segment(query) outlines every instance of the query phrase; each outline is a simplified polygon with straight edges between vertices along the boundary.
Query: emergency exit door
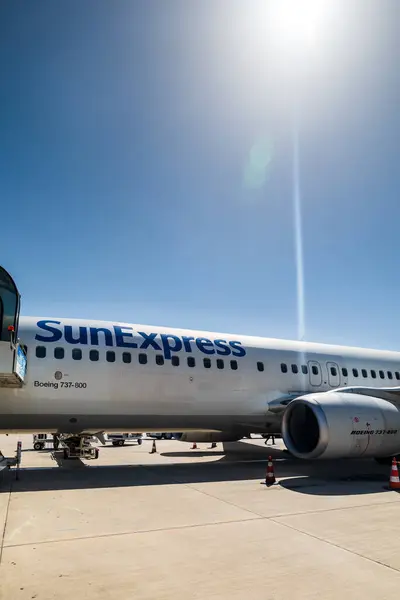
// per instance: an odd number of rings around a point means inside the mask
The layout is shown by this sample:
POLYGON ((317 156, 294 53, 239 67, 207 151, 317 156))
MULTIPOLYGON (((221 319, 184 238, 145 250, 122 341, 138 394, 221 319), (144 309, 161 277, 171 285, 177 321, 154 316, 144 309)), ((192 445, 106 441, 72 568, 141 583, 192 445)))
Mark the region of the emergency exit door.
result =
POLYGON ((316 387, 321 386, 322 382, 322 373, 320 364, 316 361, 310 361, 308 362, 309 372, 309 377, 310 383, 311 385, 316 387))
POLYGON ((329 385, 332 387, 339 387, 340 385, 340 373, 339 368, 337 364, 333 362, 327 362, 326 364, 328 373, 328 377, 329 385))

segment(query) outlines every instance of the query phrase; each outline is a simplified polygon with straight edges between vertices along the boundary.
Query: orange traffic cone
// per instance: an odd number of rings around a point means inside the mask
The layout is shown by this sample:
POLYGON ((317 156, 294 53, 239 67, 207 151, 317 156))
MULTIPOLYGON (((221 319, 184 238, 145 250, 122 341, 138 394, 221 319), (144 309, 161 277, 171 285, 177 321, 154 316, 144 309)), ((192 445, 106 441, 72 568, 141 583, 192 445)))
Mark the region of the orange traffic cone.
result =
POLYGON ((193 444, 191 448, 192 449, 197 449, 197 443, 195 442, 193 442, 193 444))
POLYGON ((265 482, 266 486, 270 486, 274 484, 276 481, 274 471, 274 469, 271 456, 269 456, 268 459, 266 478, 265 482))
POLYGON ((152 449, 150 453, 152 454, 153 453, 157 453, 156 445, 156 441, 154 440, 153 439, 152 449))
POLYGON ((400 489, 400 481, 398 468, 397 463, 397 461, 395 457, 393 457, 391 471, 389 484, 389 488, 392 489, 400 489))

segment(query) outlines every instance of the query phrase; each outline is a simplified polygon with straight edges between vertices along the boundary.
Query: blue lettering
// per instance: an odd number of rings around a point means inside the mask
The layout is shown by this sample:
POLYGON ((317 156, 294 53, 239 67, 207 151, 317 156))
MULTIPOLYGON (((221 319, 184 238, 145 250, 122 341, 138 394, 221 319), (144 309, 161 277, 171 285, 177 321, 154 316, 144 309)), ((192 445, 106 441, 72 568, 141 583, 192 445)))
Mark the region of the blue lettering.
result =
POLYGON ((133 331, 131 327, 126 327, 114 326, 115 335, 116 339, 116 344, 118 347, 133 348, 137 348, 137 344, 133 342, 129 342, 124 340, 124 337, 130 338, 134 338, 133 337, 132 333, 122 330, 128 330, 133 331))
POLYGON ((161 350, 161 348, 155 340, 156 336, 158 335, 157 333, 153 333, 147 334, 143 332, 138 332, 139 335, 144 338, 144 341, 140 347, 140 349, 146 349, 150 346, 151 346, 156 350, 161 350))
POLYGON ((204 352, 203 353, 211 355, 211 354, 215 354, 215 350, 213 346, 213 342, 206 338, 200 337, 196 339, 196 344, 200 351, 204 352), (206 346, 210 346, 213 348, 211 349, 207 349, 206 346))
POLYGON ((161 334, 161 338, 163 346, 164 351, 164 355, 166 359, 171 359, 171 351, 177 352, 182 349, 182 342, 180 338, 174 335, 166 334, 161 334), (172 347, 169 341, 170 339, 175 343, 172 347))
POLYGON ((35 334, 35 339, 39 341, 46 342, 55 342, 61 339, 63 333, 59 329, 49 326, 48 323, 52 323, 58 325, 62 324, 60 321, 50 320, 42 320, 37 322, 37 326, 41 329, 48 332, 52 334, 52 337, 46 337, 39 334, 35 334))
POLYGON ((231 341, 233 342, 229 342, 230 347, 238 351, 236 352, 232 351, 233 356, 242 357, 246 355, 246 352, 244 348, 242 347, 241 342, 237 341, 231 341))
POLYGON ((79 327, 79 338, 75 339, 72 334, 73 334, 72 326, 66 325, 64 328, 64 334, 66 342, 70 343, 71 344, 78 344, 78 343, 87 345, 88 341, 87 328, 85 327, 79 327))
POLYGON ((214 344, 219 348, 216 352, 220 355, 225 356, 229 355, 232 352, 227 344, 226 340, 222 340, 218 339, 214 340, 214 344))
POLYGON ((191 341, 195 341, 195 337, 183 336, 182 337, 183 342, 186 352, 192 352, 192 349, 190 343, 191 341))
MULTIPOLYGON (((143 339, 140 349, 146 349, 150 347, 157 351, 163 350, 165 359, 171 359, 173 352, 178 352, 183 349, 191 354, 193 341, 200 351, 208 355, 217 354, 223 356, 231 355, 238 357, 246 356, 246 351, 241 342, 237 341, 228 342, 223 339, 217 339, 213 341, 204 337, 195 338, 191 336, 184 336, 180 337, 170 334, 165 334, 137 332, 143 339), (159 334, 161 341, 161 345, 155 340, 159 334)), ((103 335, 105 346, 112 347, 114 343, 112 331, 107 328, 101 328, 79 326, 75 328, 76 333, 74 334, 74 326, 65 325, 64 334, 66 343, 88 345, 88 332, 90 339, 90 344, 94 346, 100 345, 99 334, 103 335)), ((63 337, 63 332, 57 326, 61 326, 61 321, 51 320, 42 320, 37 322, 37 327, 49 335, 35 334, 35 340, 43 342, 56 342, 63 337)), ((134 333, 132 328, 128 326, 124 327, 113 325, 117 347, 130 348, 137 348, 138 344, 134 341, 134 333)))
POLYGON ((90 335, 91 345, 99 345, 99 333, 103 333, 104 335, 105 341, 105 345, 108 346, 113 346, 113 339, 111 331, 106 328, 95 328, 91 327, 90 330, 90 335))

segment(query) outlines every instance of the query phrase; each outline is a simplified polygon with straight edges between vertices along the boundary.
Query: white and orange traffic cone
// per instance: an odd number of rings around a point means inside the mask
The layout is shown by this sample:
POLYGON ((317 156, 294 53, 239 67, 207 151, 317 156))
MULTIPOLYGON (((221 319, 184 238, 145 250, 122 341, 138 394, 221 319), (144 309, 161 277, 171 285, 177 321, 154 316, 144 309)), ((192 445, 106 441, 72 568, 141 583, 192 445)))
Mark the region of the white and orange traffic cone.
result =
POLYGON ((153 440, 151 452, 149 453, 154 454, 152 453, 157 453, 156 445, 156 441, 154 440, 153 440))
POLYGON ((400 481, 398 468, 397 463, 397 461, 395 457, 393 457, 392 462, 389 486, 390 489, 400 489, 400 481))
POLYGON ((197 449, 197 443, 195 442, 193 442, 193 444, 191 448, 192 449, 197 449))
POLYGON ((268 460, 267 469, 265 482, 266 486, 270 486, 274 484, 276 482, 273 464, 271 455, 270 457, 269 455, 268 460))

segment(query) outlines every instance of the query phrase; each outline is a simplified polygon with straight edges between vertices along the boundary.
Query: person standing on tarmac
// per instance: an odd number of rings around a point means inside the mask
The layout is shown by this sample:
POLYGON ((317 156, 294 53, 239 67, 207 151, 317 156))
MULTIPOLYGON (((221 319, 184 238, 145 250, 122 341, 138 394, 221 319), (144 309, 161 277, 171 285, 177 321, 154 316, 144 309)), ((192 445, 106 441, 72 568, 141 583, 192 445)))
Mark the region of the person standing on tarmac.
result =
POLYGON ((265 441, 265 445, 267 445, 269 439, 272 438, 272 444, 270 445, 275 445, 275 436, 274 434, 270 434, 266 436, 265 441))

